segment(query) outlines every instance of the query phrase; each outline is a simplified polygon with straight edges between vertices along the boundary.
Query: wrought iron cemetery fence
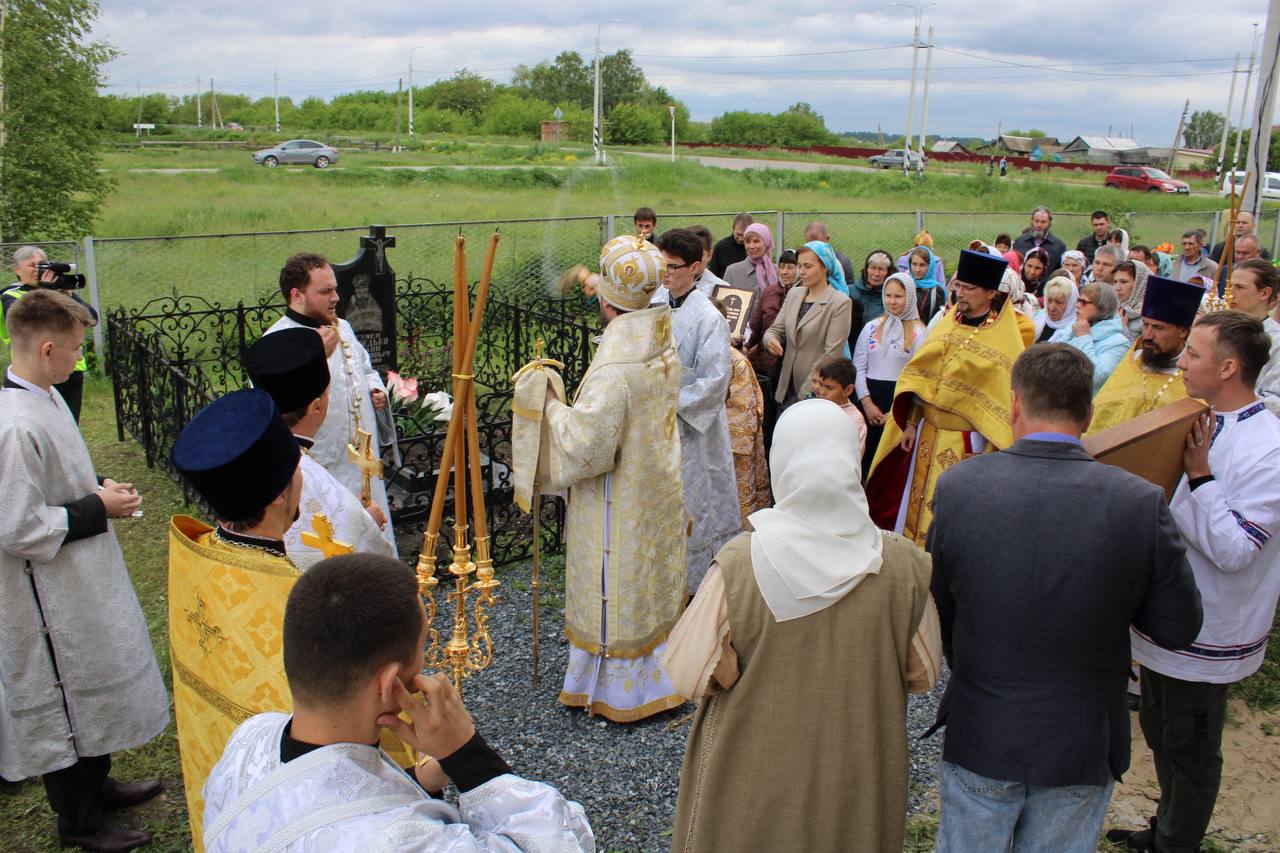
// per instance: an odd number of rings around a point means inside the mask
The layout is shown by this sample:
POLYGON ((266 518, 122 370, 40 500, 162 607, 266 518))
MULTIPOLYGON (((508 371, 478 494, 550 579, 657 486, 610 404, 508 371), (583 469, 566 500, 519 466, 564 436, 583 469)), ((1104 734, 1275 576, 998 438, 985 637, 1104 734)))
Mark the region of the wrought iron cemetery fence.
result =
MULTIPOLYGON (((224 304, 198 296, 165 296, 135 308, 116 307, 105 318, 119 438, 130 436, 142 445, 149 466, 157 466, 180 484, 187 501, 208 510, 170 464, 169 455, 176 436, 198 409, 218 396, 247 385, 240 356, 282 314, 285 306, 277 296, 265 295, 251 303, 224 304)), ((536 341, 544 342, 547 355, 565 363, 565 385, 576 388, 590 360, 595 329, 581 299, 546 303, 536 309, 491 297, 478 345, 476 369, 478 426, 489 525, 495 564, 505 564, 532 556, 531 519, 515 507, 511 466, 511 375, 534 356, 536 341)), ((416 402, 395 401, 398 444, 383 455, 394 524, 405 559, 416 559, 442 455, 446 425, 421 416, 416 402)), ((450 389, 452 292, 429 279, 409 277, 396 282, 397 339, 402 375, 418 378, 420 392, 450 389)), ((545 497, 539 509, 544 551, 558 551, 564 522, 563 500, 545 497)), ((445 523, 440 548, 447 553, 451 523, 445 523)))

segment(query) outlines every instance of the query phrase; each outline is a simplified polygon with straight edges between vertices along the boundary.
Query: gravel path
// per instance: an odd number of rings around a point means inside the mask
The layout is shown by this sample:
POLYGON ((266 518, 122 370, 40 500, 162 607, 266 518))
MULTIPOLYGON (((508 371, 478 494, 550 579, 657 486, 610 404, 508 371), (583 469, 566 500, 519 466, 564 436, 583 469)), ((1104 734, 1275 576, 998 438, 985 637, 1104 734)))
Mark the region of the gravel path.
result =
MULTIPOLYGON (((557 700, 568 654, 563 631, 561 591, 544 580, 541 615, 541 687, 531 685, 531 598, 528 563, 497 570, 503 584, 490 626, 496 649, 493 665, 464 684, 465 701, 482 733, 518 774, 548 782, 584 806, 602 851, 665 851, 669 848, 681 763, 690 726, 685 718, 695 707, 691 704, 628 726, 615 724, 560 705, 557 700)), ((942 685, 927 695, 909 697, 908 717, 911 781, 909 810, 911 814, 936 809, 936 770, 941 744, 940 735, 921 743, 916 739, 931 725, 942 685)), ((447 639, 453 618, 453 607, 439 594, 440 608, 436 626, 447 639)))

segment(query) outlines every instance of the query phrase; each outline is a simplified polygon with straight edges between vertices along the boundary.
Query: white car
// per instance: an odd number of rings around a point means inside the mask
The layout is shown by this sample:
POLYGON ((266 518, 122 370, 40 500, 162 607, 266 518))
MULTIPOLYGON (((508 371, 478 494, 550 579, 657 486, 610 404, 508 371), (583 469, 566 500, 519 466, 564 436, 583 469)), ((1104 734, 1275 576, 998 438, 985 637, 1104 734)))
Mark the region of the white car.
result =
MULTIPOLYGON (((1261 188, 1261 194, 1264 199, 1271 199, 1280 200, 1280 172, 1267 172, 1265 184, 1261 188)), ((1235 171, 1227 174, 1224 178, 1221 195, 1226 196, 1231 194, 1233 178, 1238 192, 1243 190, 1243 186, 1246 176, 1245 171, 1235 171)))

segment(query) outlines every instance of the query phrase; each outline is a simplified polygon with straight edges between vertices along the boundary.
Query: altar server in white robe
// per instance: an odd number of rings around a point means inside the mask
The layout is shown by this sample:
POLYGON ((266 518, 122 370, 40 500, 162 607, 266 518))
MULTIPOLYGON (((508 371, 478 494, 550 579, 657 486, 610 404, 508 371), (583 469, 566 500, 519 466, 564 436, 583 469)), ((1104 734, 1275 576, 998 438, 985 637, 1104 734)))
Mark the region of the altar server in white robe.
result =
MULTIPOLYGON (((301 252, 289 257, 280 273, 280 289, 288 305, 286 313, 267 330, 268 334, 289 328, 311 328, 319 333, 324 344, 331 378, 330 403, 326 417, 315 434, 311 456, 332 473, 343 486, 359 496, 362 485, 361 468, 348 458, 347 447, 355 441, 357 427, 372 434, 373 454, 378 456, 382 447, 395 445, 396 433, 384 382, 372 365, 368 354, 347 321, 336 317, 338 297, 335 274, 324 256, 301 252)), ((375 477, 371 484, 371 497, 386 518, 391 516, 384 481, 375 477)), ((382 533, 394 547, 394 532, 388 523, 382 533)))
POLYGON ((80 357, 85 328, 93 322, 88 310, 60 292, 36 289, 12 307, 7 317, 12 359, 0 395, 0 603, 0 681, 4 686, 0 714, 0 774, 11 781, 41 775, 63 845, 95 850, 129 850, 149 842, 151 835, 117 825, 107 812, 135 805, 160 793, 161 781, 118 783, 110 777, 111 753, 140 747, 161 733, 169 723, 168 700, 143 614, 109 518, 129 518, 142 501, 131 485, 99 478, 69 407, 51 386, 66 381, 80 357))
POLYGON ((376 555, 350 554, 323 560, 297 580, 286 605, 283 634, 284 664, 293 700, 293 714, 267 713, 251 717, 236 730, 205 784, 204 844, 209 853, 250 850, 305 851, 595 851, 595 840, 582 808, 545 784, 521 778, 486 744, 447 677, 421 675, 428 627, 414 572, 396 560, 376 555), (428 758, 409 771, 402 770, 377 745, 382 726, 428 758), (456 808, 441 798, 441 790, 451 781, 460 792, 456 808))
POLYGON ((657 241, 666 261, 666 284, 672 312, 672 330, 681 364, 681 382, 677 410, 681 446, 682 478, 686 509, 692 515, 692 532, 689 538, 687 580, 689 594, 695 594, 718 549, 742 529, 725 401, 731 376, 730 339, 727 320, 695 285, 703 258, 702 241, 689 229, 675 229, 665 232, 657 241))
POLYGON ((284 536, 286 552, 295 565, 304 570, 325 557, 320 551, 302 541, 302 534, 313 530, 313 515, 322 514, 333 525, 333 539, 353 547, 356 551, 396 556, 395 549, 384 536, 382 530, 387 521, 376 504, 364 508, 354 493, 343 487, 311 454, 316 430, 324 421, 329 405, 330 374, 320 337, 308 329, 287 329, 265 336, 249 348, 242 362, 254 385, 272 396, 284 422, 291 430, 302 450, 300 465, 304 476, 298 516, 284 536))
POLYGON ((1183 540, 1203 605, 1203 626, 1191 647, 1176 652, 1165 649, 1136 627, 1131 628, 1132 656, 1141 664, 1139 722, 1153 758, 1161 792, 1151 830, 1107 832, 1108 840, 1127 842, 1132 850, 1197 850, 1212 818, 1223 769, 1222 741, 1230 686, 1257 672, 1264 662, 1280 596, 1280 485, 1280 424, 1254 392, 1258 376, 1269 357, 1270 342, 1261 320, 1234 310, 1208 313, 1195 322, 1177 363, 1188 396, 1206 401, 1212 410, 1192 426, 1183 455, 1184 473, 1168 506, 1183 540))

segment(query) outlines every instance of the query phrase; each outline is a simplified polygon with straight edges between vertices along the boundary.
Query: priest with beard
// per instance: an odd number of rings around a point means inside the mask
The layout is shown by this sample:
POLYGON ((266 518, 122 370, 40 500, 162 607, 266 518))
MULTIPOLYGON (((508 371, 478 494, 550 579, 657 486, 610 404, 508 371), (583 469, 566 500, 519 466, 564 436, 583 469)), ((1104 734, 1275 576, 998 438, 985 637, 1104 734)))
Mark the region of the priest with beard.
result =
POLYGON ((320 337, 308 329, 286 329, 263 337, 249 348, 242 362, 254 385, 272 396, 285 424, 291 431, 301 450, 299 466, 303 476, 299 516, 287 530, 284 539, 288 556, 299 568, 306 569, 327 555, 318 550, 307 534, 313 531, 313 516, 324 515, 333 527, 332 538, 361 552, 394 556, 393 549, 381 531, 388 522, 376 504, 366 507, 312 456, 315 433, 325 420, 330 404, 330 373, 320 337))
POLYGON ((949 309, 903 369, 895 387, 895 396, 868 479, 867 492, 872 518, 880 528, 899 532, 923 548, 932 518, 932 498, 938 477, 950 467, 973 455, 1004 449, 1013 442, 1010 420, 1012 364, 1026 346, 1015 303, 1000 290, 1008 262, 981 251, 963 250, 956 272, 956 308, 949 309))
POLYGON ((1172 279, 1153 275, 1148 278, 1142 309, 1142 333, 1094 398, 1094 418, 1086 435, 1091 435, 1186 398, 1187 393, 1177 364, 1204 296, 1204 288, 1172 279))
MULTIPOLYGON (((289 257, 280 273, 280 290, 288 306, 285 314, 267 330, 267 334, 290 328, 311 328, 319 334, 324 344, 331 380, 329 410, 315 434, 311 455, 348 489, 357 495, 361 495, 363 478, 360 466, 349 459, 348 447, 357 443, 356 429, 372 434, 371 450, 375 457, 380 456, 381 448, 395 445, 396 433, 383 379, 372 366, 369 355, 347 321, 336 316, 338 298, 336 279, 328 260, 318 254, 300 253, 289 257)), ((372 478, 369 501, 376 505, 383 518, 392 517, 382 478, 372 478)), ((395 543, 393 530, 389 524, 383 527, 383 535, 394 550, 395 543)))

